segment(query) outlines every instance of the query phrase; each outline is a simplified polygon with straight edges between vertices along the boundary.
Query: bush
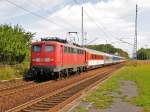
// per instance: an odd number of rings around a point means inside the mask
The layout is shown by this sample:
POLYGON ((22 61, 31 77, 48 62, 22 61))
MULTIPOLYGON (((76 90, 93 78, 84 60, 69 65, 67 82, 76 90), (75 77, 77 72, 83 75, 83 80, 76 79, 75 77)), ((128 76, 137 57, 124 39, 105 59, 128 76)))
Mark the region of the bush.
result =
POLYGON ((9 25, 0 25, 0 63, 7 64, 14 64, 23 62, 29 52, 30 52, 31 40, 34 35, 33 33, 29 32, 25 32, 21 27, 17 25, 13 27, 9 25))

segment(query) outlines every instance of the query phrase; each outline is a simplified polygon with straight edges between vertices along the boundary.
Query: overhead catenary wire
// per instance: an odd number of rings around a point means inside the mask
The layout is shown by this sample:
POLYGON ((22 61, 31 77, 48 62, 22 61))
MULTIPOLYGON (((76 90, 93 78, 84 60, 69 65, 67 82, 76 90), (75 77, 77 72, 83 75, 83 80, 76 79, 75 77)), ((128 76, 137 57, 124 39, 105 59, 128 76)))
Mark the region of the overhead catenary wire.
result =
MULTIPOLYGON (((126 41, 122 40, 124 38, 120 38, 113 36, 113 34, 109 32, 110 36, 116 38, 114 39, 121 41, 119 42, 125 43, 132 46, 134 45, 126 41)), ((102 26, 102 22, 101 24, 99 20, 99 22, 100 24, 103 29, 107 30, 107 29, 103 24, 102 26)), ((91 10, 90 9, 90 11, 91 11, 91 10)), ((93 13, 93 12, 92 11, 92 13, 93 13)))
MULTIPOLYGON (((62 23, 67 23, 65 24, 71 28, 69 29, 75 28, 73 29, 78 29, 78 27, 77 26, 72 24, 68 22, 64 19, 62 18, 58 18, 60 19, 64 22, 62 23)), ((50 14, 50 12, 42 7, 41 7, 36 3, 33 1, 32 0, 32 4, 39 9, 42 10, 48 14, 50 14)), ((78 42, 76 43, 79 43, 79 38, 77 34, 77 38, 78 42)), ((67 37, 66 38, 67 40, 67 37)))
POLYGON ((35 16, 44 20, 51 24, 51 23, 55 25, 59 28, 62 29, 64 27, 66 30, 67 28, 59 24, 58 24, 55 22, 51 20, 47 19, 47 18, 40 15, 25 8, 9 0, 4 0, 7 2, 17 7, 18 8, 19 8, 25 11, 26 12, 27 12, 33 15, 34 16, 35 16))
MULTIPOLYGON (((84 12, 89 19, 101 30, 106 37, 108 37, 108 36, 99 25, 98 23, 97 25, 97 21, 96 23, 93 18, 87 13, 85 9, 83 9, 84 12)), ((80 5, 77 1, 78 0, 72 0, 81 8, 83 7, 81 6, 80 5)))
MULTIPOLYGON (((102 28, 91 16, 87 13, 85 9, 84 8, 84 12, 87 16, 97 27, 97 28, 101 29, 98 31, 102 31, 105 36, 108 37, 109 37, 108 34, 102 29, 106 29, 104 27, 102 28)), ((117 37, 112 36, 112 35, 111 33, 111 37, 115 38, 115 39, 120 41, 120 42, 128 44, 133 46, 134 45, 121 39, 117 37)), ((77 0, 72 0, 81 8, 82 7, 78 2, 77 0)))
MULTIPOLYGON (((34 6, 46 12, 47 14, 50 14, 50 12, 42 7, 41 7, 36 3, 34 1, 29 1, 33 3, 34 6)), ((61 19, 63 19, 63 22, 68 23, 64 25, 68 25, 70 28, 73 28, 74 27, 74 28, 78 28, 76 26, 74 26, 73 25, 66 21, 62 18, 61 19)), ((60 19, 60 18, 59 19, 60 19)))

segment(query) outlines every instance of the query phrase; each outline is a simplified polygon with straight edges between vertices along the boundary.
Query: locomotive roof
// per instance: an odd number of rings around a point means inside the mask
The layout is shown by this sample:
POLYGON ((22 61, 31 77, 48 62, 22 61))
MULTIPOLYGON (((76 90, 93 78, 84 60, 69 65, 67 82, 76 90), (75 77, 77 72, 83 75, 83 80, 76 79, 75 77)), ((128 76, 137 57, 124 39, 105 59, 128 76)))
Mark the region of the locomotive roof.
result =
POLYGON ((45 43, 52 44, 57 44, 55 43, 69 47, 78 48, 79 49, 83 49, 84 51, 84 48, 80 46, 72 44, 59 42, 57 41, 37 41, 39 42, 35 42, 31 43, 34 45, 35 44, 45 43))

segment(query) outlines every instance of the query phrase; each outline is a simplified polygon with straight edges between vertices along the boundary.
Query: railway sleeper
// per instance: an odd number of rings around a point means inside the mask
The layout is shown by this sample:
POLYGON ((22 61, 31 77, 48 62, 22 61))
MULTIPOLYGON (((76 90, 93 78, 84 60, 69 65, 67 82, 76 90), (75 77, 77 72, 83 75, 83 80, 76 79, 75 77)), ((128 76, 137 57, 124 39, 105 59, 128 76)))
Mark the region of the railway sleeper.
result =
POLYGON ((43 112, 48 110, 50 108, 39 107, 35 107, 34 106, 24 109, 24 111, 31 112, 39 112, 39 111, 43 112))
POLYGON ((56 103, 52 103, 49 105, 43 105, 45 104, 39 105, 35 105, 31 107, 30 108, 30 109, 35 110, 35 109, 38 110, 48 110, 53 107, 57 105, 56 103))
POLYGON ((57 104, 46 105, 42 104, 43 105, 36 105, 29 108, 33 110, 33 109, 36 110, 34 109, 38 110, 41 110, 41 108, 45 108, 43 109, 47 110, 57 105, 57 104))
POLYGON ((50 105, 56 103, 54 104, 58 104, 60 101, 61 100, 57 101, 50 101, 44 102, 40 102, 40 104, 45 104, 50 105))
POLYGON ((20 111, 21 112, 47 112, 47 110, 34 110, 27 109, 20 111))
POLYGON ((49 109, 59 104, 54 103, 51 103, 47 108, 49 109))
MULTIPOLYGON (((28 109, 24 109, 19 112, 35 112, 35 110, 28 109)), ((40 112, 44 112, 42 111, 37 111, 40 112)))
POLYGON ((50 99, 54 99, 63 98, 61 99, 65 98, 68 98, 68 95, 60 94, 57 96, 55 96, 50 99))
POLYGON ((44 105, 46 104, 39 105, 37 104, 32 107, 39 109, 37 108, 40 108, 49 109, 50 107, 50 105, 44 105))
POLYGON ((61 98, 51 99, 51 101, 57 101, 55 102, 67 99, 69 97, 64 97, 66 98, 61 98))
POLYGON ((50 100, 51 103, 58 103, 62 100, 50 100))
POLYGON ((47 105, 51 105, 53 103, 46 101, 48 102, 40 102, 36 105, 44 105, 42 104, 47 105))
POLYGON ((45 103, 41 104, 36 104, 33 106, 38 107, 51 107, 49 106, 53 103, 46 104, 45 103))

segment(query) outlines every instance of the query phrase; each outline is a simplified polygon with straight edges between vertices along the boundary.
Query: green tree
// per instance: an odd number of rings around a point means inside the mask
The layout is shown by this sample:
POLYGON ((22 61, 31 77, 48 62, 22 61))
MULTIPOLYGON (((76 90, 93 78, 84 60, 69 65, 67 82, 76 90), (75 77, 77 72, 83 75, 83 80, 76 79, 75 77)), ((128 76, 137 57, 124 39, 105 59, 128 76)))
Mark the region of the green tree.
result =
POLYGON ((122 50, 123 49, 116 48, 110 44, 101 44, 99 45, 88 45, 85 47, 89 48, 99 51, 111 54, 118 54, 120 56, 124 57, 129 58, 128 53, 122 50))
POLYGON ((140 60, 145 60, 150 59, 150 49, 146 49, 142 48, 138 50, 137 53, 137 59, 140 60))
POLYGON ((4 25, 0 25, 0 63, 7 64, 13 64, 20 63, 24 60, 28 53, 29 52, 32 38, 34 35, 33 33, 29 32, 25 32, 23 28, 22 29, 19 25, 13 26, 11 26, 6 24, 4 25))

